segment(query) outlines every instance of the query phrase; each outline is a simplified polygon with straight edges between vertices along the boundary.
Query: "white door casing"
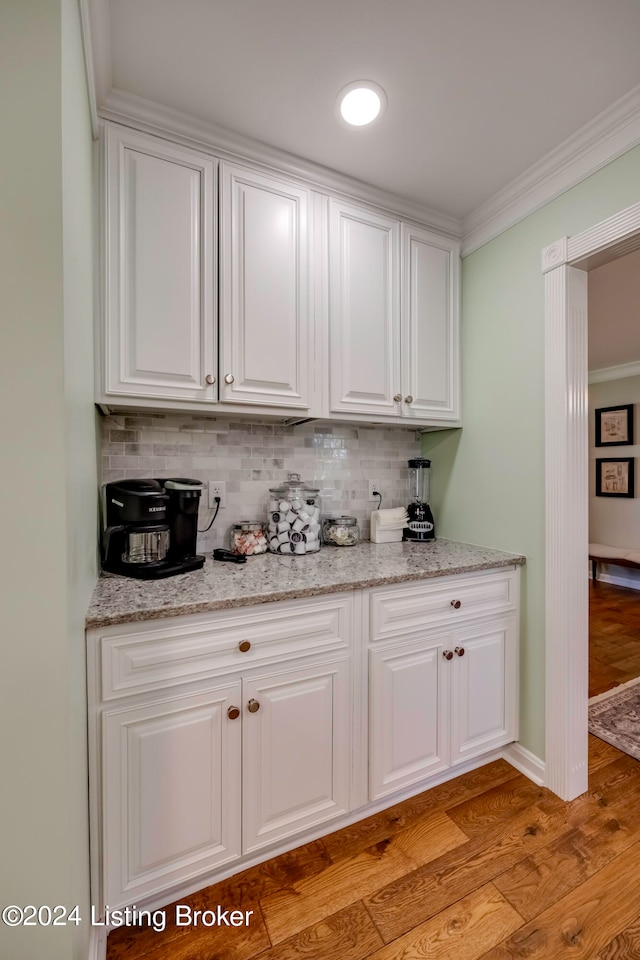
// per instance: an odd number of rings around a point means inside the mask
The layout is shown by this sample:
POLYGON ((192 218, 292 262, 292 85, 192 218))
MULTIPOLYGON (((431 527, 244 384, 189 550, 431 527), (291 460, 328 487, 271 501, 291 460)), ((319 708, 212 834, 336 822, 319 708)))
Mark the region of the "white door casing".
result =
POLYGON ((545 785, 567 801, 587 790, 588 616, 588 499, 587 270, 640 248, 640 202, 572 238, 563 238, 541 251, 545 290, 545 445, 546 540, 545 559, 546 578, 545 683, 546 694, 545 725, 546 734, 545 785))

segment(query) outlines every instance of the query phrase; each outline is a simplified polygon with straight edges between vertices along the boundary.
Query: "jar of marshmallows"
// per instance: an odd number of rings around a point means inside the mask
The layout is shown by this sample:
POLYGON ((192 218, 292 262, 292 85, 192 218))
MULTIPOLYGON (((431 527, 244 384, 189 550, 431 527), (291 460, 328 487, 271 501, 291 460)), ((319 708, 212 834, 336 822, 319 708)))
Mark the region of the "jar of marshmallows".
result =
POLYGON ((301 480, 299 474, 290 473, 286 482, 276 488, 270 488, 269 495, 267 525, 268 548, 271 553, 299 556, 317 552, 321 547, 320 506, 319 489, 301 480))
POLYGON ((267 552, 267 538, 266 525, 261 521, 253 521, 245 520, 232 524, 230 531, 230 548, 233 553, 249 556, 267 552))

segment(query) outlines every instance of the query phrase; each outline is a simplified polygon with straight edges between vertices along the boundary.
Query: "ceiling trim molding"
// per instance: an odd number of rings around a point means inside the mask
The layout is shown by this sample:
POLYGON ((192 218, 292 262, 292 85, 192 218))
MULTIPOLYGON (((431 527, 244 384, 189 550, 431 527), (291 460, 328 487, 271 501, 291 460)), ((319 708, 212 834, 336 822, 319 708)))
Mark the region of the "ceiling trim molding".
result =
POLYGON ((463 229, 462 256, 468 255, 612 161, 640 143, 640 86, 638 86, 592 120, 465 218, 462 225, 463 229))
POLYGON ((99 101, 98 113, 102 119, 128 125, 145 132, 165 137, 186 146, 215 151, 218 157, 234 161, 248 161, 263 166, 270 172, 284 172, 323 192, 329 190, 333 193, 367 202, 386 212, 414 221, 456 240, 460 240, 461 224, 458 219, 307 160, 184 113, 123 91, 113 90, 99 101))
POLYGON ((588 383, 590 384, 620 379, 624 379, 636 376, 640 376, 640 361, 632 362, 590 371, 588 375, 588 383))
POLYGON ((99 132, 99 105, 110 92, 112 81, 110 31, 108 0, 78 0, 90 111, 93 137, 97 140, 99 132))

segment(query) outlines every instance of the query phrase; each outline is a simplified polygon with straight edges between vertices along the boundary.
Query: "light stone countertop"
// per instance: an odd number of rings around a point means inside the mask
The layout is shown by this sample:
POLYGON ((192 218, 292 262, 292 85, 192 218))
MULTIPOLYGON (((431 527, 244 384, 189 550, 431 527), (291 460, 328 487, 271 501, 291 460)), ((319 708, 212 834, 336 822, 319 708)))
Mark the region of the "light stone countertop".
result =
POLYGON ((443 539, 428 543, 398 543, 376 544, 366 541, 352 547, 341 548, 326 546, 312 556, 290 557, 267 554, 248 558, 245 565, 214 561, 208 556, 203 569, 155 581, 144 581, 103 573, 98 580, 86 618, 86 628, 94 628, 114 624, 199 613, 280 600, 298 598, 382 585, 523 564, 526 557, 489 548, 443 539))

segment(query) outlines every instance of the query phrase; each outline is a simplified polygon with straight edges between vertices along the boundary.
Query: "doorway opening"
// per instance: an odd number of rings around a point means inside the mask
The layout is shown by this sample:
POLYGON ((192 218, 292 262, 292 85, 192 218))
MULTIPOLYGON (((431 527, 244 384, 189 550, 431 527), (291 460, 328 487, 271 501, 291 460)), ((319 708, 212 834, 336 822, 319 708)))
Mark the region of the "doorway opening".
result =
POLYGON ((640 248, 640 202, 576 236, 563 238, 543 250, 542 258, 545 287, 545 397, 546 591, 545 689, 546 752, 545 773, 546 785, 566 801, 587 791, 587 769, 588 636, 588 483, 587 272, 640 248))

